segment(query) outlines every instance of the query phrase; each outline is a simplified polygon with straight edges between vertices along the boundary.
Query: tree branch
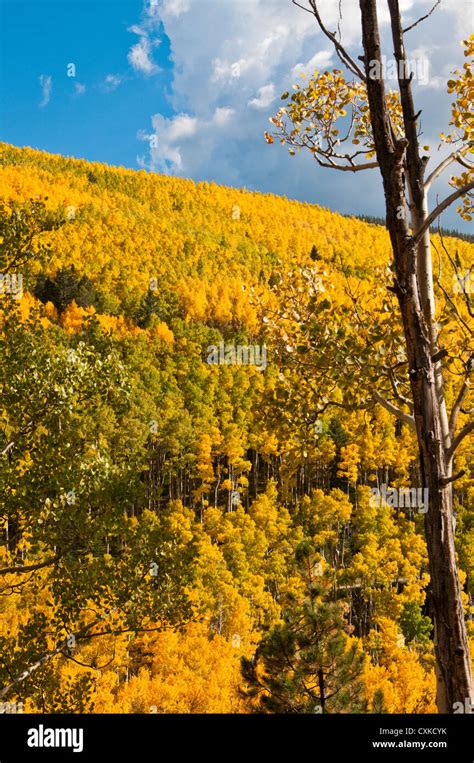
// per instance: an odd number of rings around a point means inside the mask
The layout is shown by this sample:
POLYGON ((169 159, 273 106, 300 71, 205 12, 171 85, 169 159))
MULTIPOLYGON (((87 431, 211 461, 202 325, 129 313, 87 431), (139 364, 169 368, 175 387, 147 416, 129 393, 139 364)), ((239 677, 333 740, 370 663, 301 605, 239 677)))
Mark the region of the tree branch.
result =
POLYGON ((462 410, 463 403, 468 393, 470 385, 470 378, 474 365, 474 355, 471 356, 466 364, 466 373, 465 378, 454 404, 451 412, 449 424, 451 438, 454 438, 459 414, 462 410))
POLYGON ((463 477, 466 473, 467 472, 463 469, 456 474, 449 477, 445 477, 440 480, 441 485, 444 487, 463 477))
POLYGON ((432 224, 442 213, 446 209, 459 198, 467 193, 474 188, 474 181, 473 181, 458 189, 449 196, 439 203, 437 207, 432 211, 423 224, 415 234, 411 243, 414 245, 418 244, 422 238, 425 231, 429 229, 432 224))
MULTIPOLYGON (((75 633, 70 635, 65 639, 53 650, 45 654, 16 677, 7 685, 0 689, 0 699, 6 696, 20 684, 24 682, 29 676, 45 664, 51 661, 54 657, 63 652, 68 646, 72 635, 77 639, 83 637, 90 630, 102 621, 99 619, 85 626, 75 633)), ((113 610, 110 610, 106 616, 110 615, 113 610)))
MULTIPOLYGON (((458 272, 458 268, 456 263, 445 244, 440 222, 438 220, 438 234, 444 251, 452 267, 458 283, 461 288, 470 318, 474 318, 474 315, 469 294, 458 272)), ((439 277, 438 282, 446 297, 454 309, 460 321, 467 330, 468 334, 472 335, 472 331, 466 322, 462 318, 457 307, 442 285, 439 277)), ((441 269, 441 259, 433 240, 432 244, 437 251, 441 269)))
MULTIPOLYGON (((463 156, 459 154, 456 158, 456 161, 461 165, 466 168, 466 169, 471 170, 474 168, 473 164, 465 160, 463 156)), ((467 145, 471 146, 474 145, 472 141, 467 145)))
POLYGON ((93 664, 82 662, 75 658, 69 653, 63 653, 63 656, 67 659, 83 667, 89 668, 96 671, 100 671, 103 670, 112 664, 116 656, 115 651, 115 644, 114 646, 114 653, 110 660, 108 660, 104 665, 94 666, 93 664))
POLYGON ((474 420, 464 426, 453 440, 451 446, 448 450, 447 455, 450 460, 453 457, 455 452, 461 443, 474 429, 474 420))
POLYGON ((433 183, 452 162, 456 160, 460 156, 459 151, 456 151, 451 154, 442 161, 433 171, 426 180, 424 186, 425 192, 428 192, 433 183))
POLYGON ((31 565, 23 566, 15 566, 7 567, 0 569, 0 575, 12 574, 24 574, 29 572, 38 570, 44 568, 53 564, 61 558, 61 554, 56 554, 55 556, 41 563, 31 565))
POLYGON ((400 409, 381 395, 377 390, 373 390, 372 393, 374 400, 384 407, 388 411, 405 424, 409 425, 412 429, 416 429, 416 426, 414 417, 400 409))
POLYGON ((429 18, 441 3, 441 0, 437 0, 437 1, 430 11, 425 15, 420 18, 415 22, 411 25, 403 30, 404 35, 405 34, 413 29, 425 20, 429 18))
MULTIPOLYGON (((332 42, 341 61, 352 73, 364 82, 366 82, 366 76, 356 62, 332 33, 327 29, 322 21, 317 4, 317 0, 309 0, 309 4, 321 30, 328 39, 332 42)), ((296 5, 295 0, 291 1, 296 5)))
POLYGON ((411 414, 413 411, 413 402, 400 393, 399 388, 398 390, 399 383, 395 376, 393 368, 389 367, 387 369, 388 374, 392 387, 393 392, 395 397, 399 402, 408 407, 411 414))
POLYGON ((453 300, 439 278, 438 277, 437 282, 439 287, 443 293, 446 299, 450 304, 455 315, 461 326, 466 332, 467 336, 472 336, 473 332, 471 328, 461 315, 458 308, 457 304, 453 300))
POLYGON ((356 172, 375 168, 379 168, 378 162, 371 162, 359 165, 356 164, 352 165, 340 165, 336 163, 328 162, 324 162, 315 154, 315 158, 320 166, 341 171, 348 172, 356 172))

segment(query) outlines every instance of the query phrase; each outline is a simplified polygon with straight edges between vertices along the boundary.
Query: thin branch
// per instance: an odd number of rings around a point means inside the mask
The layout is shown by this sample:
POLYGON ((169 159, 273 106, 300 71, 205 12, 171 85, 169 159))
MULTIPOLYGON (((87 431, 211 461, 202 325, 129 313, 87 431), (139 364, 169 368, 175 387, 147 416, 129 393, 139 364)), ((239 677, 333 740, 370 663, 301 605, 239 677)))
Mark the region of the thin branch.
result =
MULTIPOLYGON (((328 30, 322 21, 317 4, 317 0, 309 0, 309 3, 312 9, 312 13, 315 17, 321 30, 328 39, 332 42, 341 61, 353 74, 361 79, 361 81, 366 82, 366 76, 356 62, 345 49, 335 35, 328 30)), ((296 5, 299 5, 293 0, 291 1, 296 5)))
POLYGON ((44 568, 53 564, 61 558, 61 554, 56 554, 55 556, 41 563, 31 565, 21 566, 13 566, 0 569, 0 575, 13 574, 24 574, 29 572, 38 570, 44 568))
POLYGON ((0 456, 3 456, 8 454, 8 453, 14 445, 15 443, 15 441, 13 440, 1 451, 0 456))
POLYGON ((455 151, 443 160, 432 172, 426 180, 424 186, 426 192, 428 192, 433 183, 452 162, 457 161, 462 158, 462 156, 459 151, 455 151))
MULTIPOLYGON (((17 685, 22 683, 33 673, 43 665, 46 664, 68 647, 71 636, 68 636, 53 650, 45 654, 12 680, 9 684, 0 689, 0 699, 8 695, 17 685)), ((97 620, 82 628, 73 635, 77 639, 83 636, 101 621, 97 620)), ((110 615, 113 610, 110 610, 106 616, 110 615)))
POLYGON ((384 407, 388 411, 394 415, 399 420, 408 425, 413 429, 417 429, 416 428, 415 420, 413 416, 403 411, 396 406, 381 395, 377 390, 373 390, 372 393, 374 400, 384 407))
POLYGON ((439 279, 437 281, 439 287, 442 291, 446 299, 450 304, 461 326, 465 331, 468 336, 472 336, 473 332, 471 328, 461 315, 459 311, 458 307, 451 297, 450 295, 439 279))
POLYGON ((399 386, 399 381, 396 379, 393 368, 387 367, 389 377, 395 397, 397 400, 408 407, 411 413, 413 412, 413 402, 401 394, 398 388, 399 386))
POLYGON ((0 596, 22 595, 25 587, 29 584, 33 577, 33 572, 26 579, 15 583, 11 583, 8 585, 0 588, 0 596))
POLYGON ((411 25, 403 30, 404 35, 405 34, 413 29, 425 20, 429 18, 441 3, 441 0, 437 0, 437 1, 430 11, 425 15, 420 18, 415 22, 411 25))
POLYGON ((93 664, 82 662, 75 658, 69 653, 64 652, 62 653, 65 658, 83 667, 89 668, 94 670, 99 671, 103 670, 113 663, 116 657, 115 650, 115 644, 114 646, 114 653, 110 660, 108 660, 104 665, 94 666, 93 664))
MULTIPOLYGON (((471 170, 474 168, 474 164, 467 161, 466 161, 464 157, 460 155, 456 156, 456 161, 464 167, 469 170, 471 170)), ((469 146, 470 146, 474 145, 473 144, 472 140, 469 146)))
POLYGON ((304 6, 297 2, 297 0, 292 0, 292 3, 299 8, 304 11, 311 14, 313 16, 315 15, 311 9, 304 6))
POLYGON ((467 472, 463 469, 456 474, 449 477, 445 477, 440 480, 440 482, 443 487, 448 485, 459 479, 461 479, 466 473, 467 472))
POLYGON ((461 443, 474 429, 474 420, 464 426, 453 440, 451 446, 448 450, 447 455, 450 460, 453 457, 455 452, 461 443))
POLYGON ((474 367, 474 355, 471 355, 466 364, 466 376, 456 399, 451 412, 449 424, 450 433, 451 439, 455 435, 458 417, 460 412, 462 411, 462 407, 470 387, 470 377, 474 367))
POLYGON ((315 154, 315 158, 320 166, 341 171, 348 172, 353 172, 353 173, 361 171, 375 168, 379 168, 378 162, 371 162, 359 165, 356 164, 352 165, 340 165, 336 163, 330 162, 324 162, 315 154))
POLYGON ((473 181, 458 189, 442 201, 437 206, 426 219, 425 221, 416 233, 410 243, 410 245, 417 246, 421 240, 426 230, 428 230, 432 224, 442 213, 446 209, 458 199, 470 191, 474 188, 474 181, 473 181))
MULTIPOLYGON (((474 315, 469 294, 468 293, 463 281, 458 272, 457 265, 445 244, 443 233, 441 228, 440 221, 438 221, 438 234, 440 238, 441 244, 446 255, 453 268, 454 272, 463 294, 467 309, 470 317, 474 319, 474 315)), ((459 317, 460 316, 456 305, 456 311, 459 317)), ((432 243, 436 250, 436 247, 433 241, 432 243)), ((472 332, 469 328, 469 332, 472 336, 472 332)), ((454 303, 450 300, 453 305, 454 303)))

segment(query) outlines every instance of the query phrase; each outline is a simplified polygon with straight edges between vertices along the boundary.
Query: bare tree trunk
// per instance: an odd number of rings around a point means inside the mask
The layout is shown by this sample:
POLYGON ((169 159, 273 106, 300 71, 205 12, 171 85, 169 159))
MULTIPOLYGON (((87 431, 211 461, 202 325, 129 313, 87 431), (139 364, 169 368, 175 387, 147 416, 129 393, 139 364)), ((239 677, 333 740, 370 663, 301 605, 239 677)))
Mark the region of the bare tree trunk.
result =
MULTIPOLYGON (((454 703, 460 702, 467 707, 467 700, 473 700, 472 677, 468 643, 455 550, 452 507, 451 460, 448 454, 450 444, 441 368, 433 359, 433 349, 436 345, 436 328, 434 324, 434 298, 430 260, 428 267, 427 239, 417 246, 410 228, 405 186, 408 182, 414 222, 422 224, 427 215, 423 176, 426 164, 419 154, 410 77, 405 73, 399 80, 405 124, 405 139, 399 140, 394 134, 386 102, 383 76, 370 78, 371 62, 378 61, 378 72, 383 70, 376 0, 360 0, 366 76, 375 146, 384 186, 388 227, 394 256, 396 277, 395 286, 403 322, 423 482, 423 487, 429 488, 429 509, 425 517, 425 530, 429 559, 435 632, 435 649, 437 668, 437 702, 440 713, 452 712, 454 703)), ((398 60, 405 60, 405 55, 398 0, 388 0, 391 15, 395 54, 398 60)))

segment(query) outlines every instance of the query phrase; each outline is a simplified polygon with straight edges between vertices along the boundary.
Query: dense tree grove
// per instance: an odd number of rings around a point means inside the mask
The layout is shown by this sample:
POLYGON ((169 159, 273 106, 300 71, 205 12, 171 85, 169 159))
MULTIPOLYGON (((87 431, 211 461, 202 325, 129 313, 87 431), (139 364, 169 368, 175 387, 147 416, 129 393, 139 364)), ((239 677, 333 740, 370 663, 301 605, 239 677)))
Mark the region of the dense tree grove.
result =
MULTIPOLYGON (((21 703, 29 712, 434 712, 435 680, 430 588, 416 440, 410 423, 398 420, 371 390, 384 378, 386 399, 403 396, 386 371, 401 358, 400 326, 392 320, 386 283, 388 235, 382 227, 287 199, 95 164, 2 144, 0 154, 0 323, 0 475, 0 701, 21 703)), ((474 592, 474 444, 467 437, 456 452, 456 538, 468 630, 474 647, 472 596, 474 592)), ((451 403, 462 376, 472 310, 468 294, 453 274, 437 285, 451 373, 445 391, 451 403)), ((444 274, 454 261, 462 273, 472 264, 473 244, 457 238, 433 236, 444 274)), ((462 410, 473 406, 467 391, 462 410)))

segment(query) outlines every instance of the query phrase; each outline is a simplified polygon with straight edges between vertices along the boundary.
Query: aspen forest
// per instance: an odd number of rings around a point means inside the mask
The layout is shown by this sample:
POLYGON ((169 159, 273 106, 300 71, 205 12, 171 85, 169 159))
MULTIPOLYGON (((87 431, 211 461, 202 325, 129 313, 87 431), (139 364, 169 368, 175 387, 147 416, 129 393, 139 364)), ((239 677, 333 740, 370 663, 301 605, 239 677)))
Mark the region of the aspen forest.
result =
MULTIPOLYGON (((361 1, 363 56, 350 56, 324 22, 324 3, 301 0, 343 63, 307 72, 265 110, 267 129, 259 133, 260 151, 276 162, 286 154, 324 168, 314 181, 322 184, 333 168, 356 172, 360 163, 380 175, 380 216, 352 215, 283 195, 83 159, 37 148, 0 143, 0 637, 0 703, 28 714, 424 714, 472 712, 472 659, 474 655, 474 524, 473 351, 474 237, 464 228, 444 224, 442 198, 449 197, 463 223, 472 220, 474 130, 472 62, 474 34, 459 42, 457 68, 439 92, 449 105, 450 120, 439 140, 447 160, 440 170, 436 147, 424 145, 407 75, 392 90, 369 72, 378 50, 376 0, 361 1), (422 193, 446 167, 445 187, 427 202, 422 193)), ((388 0, 396 59, 404 61, 404 37, 397 0, 388 0)))

